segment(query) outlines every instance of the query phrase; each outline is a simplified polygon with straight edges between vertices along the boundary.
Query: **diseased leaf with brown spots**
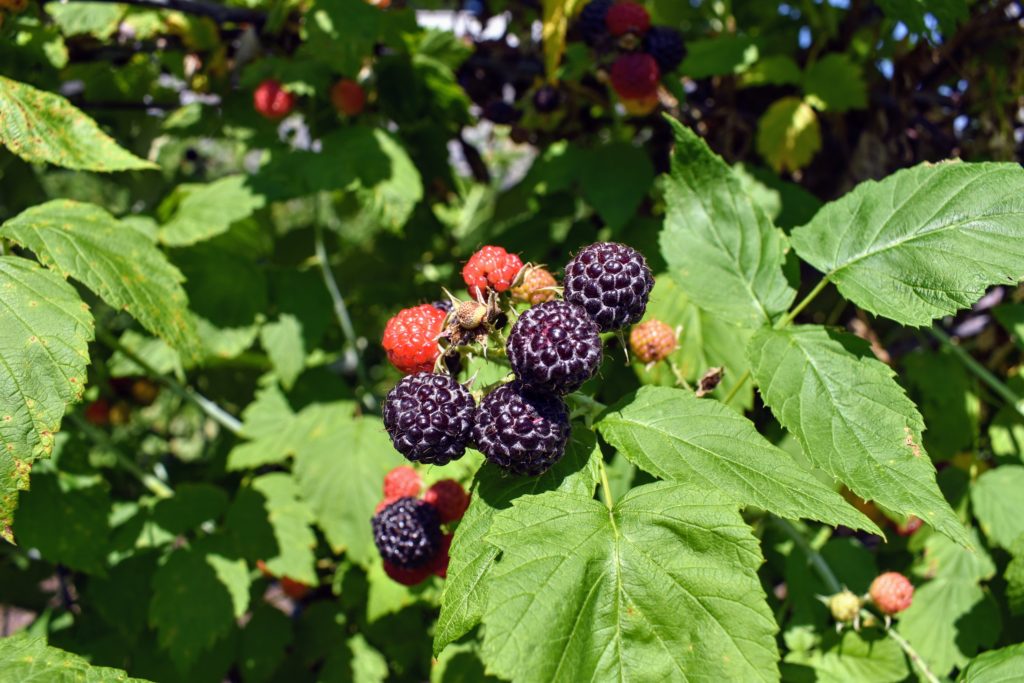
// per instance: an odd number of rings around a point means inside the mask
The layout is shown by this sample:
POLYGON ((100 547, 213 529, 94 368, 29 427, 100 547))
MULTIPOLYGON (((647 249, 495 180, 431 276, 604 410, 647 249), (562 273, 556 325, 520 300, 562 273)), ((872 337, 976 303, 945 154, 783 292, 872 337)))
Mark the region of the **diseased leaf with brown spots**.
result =
POLYGON ((22 257, 0 256, 0 535, 11 541, 10 527, 19 490, 27 489, 31 464, 35 459, 49 456, 67 405, 80 399, 86 379, 86 367, 89 361, 88 343, 93 337, 93 320, 87 306, 82 302, 74 288, 55 273, 22 257))
POLYGON ((151 332, 162 338, 182 354, 184 360, 198 359, 200 344, 192 315, 188 312, 188 300, 182 284, 184 277, 148 237, 117 220, 103 209, 94 205, 66 200, 54 200, 27 210, 0 226, 0 235, 34 251, 41 262, 62 275, 80 281, 110 305, 127 311, 151 332))
POLYGON ((72 169, 106 172, 142 169, 156 169, 157 165, 138 157, 124 149, 98 127, 96 122, 59 95, 34 88, 28 85, 0 76, 0 143, 27 162, 46 162, 72 169))

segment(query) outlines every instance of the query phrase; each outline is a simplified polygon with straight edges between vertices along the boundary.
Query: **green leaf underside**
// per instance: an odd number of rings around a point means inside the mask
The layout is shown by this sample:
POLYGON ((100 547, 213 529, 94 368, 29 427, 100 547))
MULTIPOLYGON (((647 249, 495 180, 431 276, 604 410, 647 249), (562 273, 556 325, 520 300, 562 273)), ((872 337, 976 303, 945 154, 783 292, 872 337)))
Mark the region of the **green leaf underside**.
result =
POLYGON ((971 545, 967 532, 943 497, 935 481, 935 469, 920 443, 924 424, 916 408, 895 381, 892 370, 872 357, 867 343, 851 335, 816 326, 799 326, 780 330, 764 329, 757 332, 748 347, 754 377, 764 400, 781 424, 797 437, 811 462, 841 481, 862 498, 875 501, 898 514, 915 515, 962 544, 971 545))
POLYGON ((495 515, 521 497, 555 490, 588 497, 593 495, 598 478, 597 460, 600 456, 594 432, 575 426, 565 456, 546 473, 538 477, 519 477, 506 474, 494 465, 486 463, 477 471, 470 504, 455 534, 450 552, 450 563, 442 597, 442 605, 434 636, 435 657, 448 645, 472 630, 480 622, 486 608, 488 580, 499 551, 483 541, 495 515))
POLYGON ((722 159, 713 153, 700 137, 674 120, 669 119, 675 131, 676 147, 672 159, 672 172, 664 184, 668 210, 660 239, 661 249, 674 277, 694 303, 724 320, 749 327, 756 327, 772 321, 789 307, 796 294, 782 272, 786 239, 772 224, 765 211, 744 192, 740 181, 722 159))
POLYGON ((35 252, 41 262, 61 274, 80 281, 113 307, 126 310, 146 328, 169 343, 187 358, 197 358, 200 346, 193 319, 188 310, 188 300, 181 283, 183 278, 180 272, 155 245, 139 232, 123 225, 103 209, 94 205, 66 200, 54 200, 25 211, 0 226, 0 234, 35 252))
POLYGON ((136 169, 156 169, 155 164, 139 158, 122 148, 101 130, 93 120, 69 103, 64 97, 0 76, 0 142, 15 154, 30 163, 46 162, 72 169, 106 172, 136 169))
POLYGON ((689 391, 660 387, 643 387, 633 398, 610 409, 596 425, 604 438, 639 467, 660 478, 675 481, 699 483, 702 487, 721 491, 740 505, 752 505, 788 518, 806 518, 881 534, 877 526, 847 503, 842 497, 793 460, 791 456, 764 439, 749 420, 717 401, 697 398, 689 391))
POLYGON ((718 493, 686 485, 662 482, 633 489, 610 511, 590 497, 554 492, 522 498, 496 516, 486 540, 503 552, 490 580, 483 649, 490 671, 513 681, 648 680, 715 680, 778 681, 775 624, 755 572, 763 562, 757 542, 732 503, 718 493))
POLYGON ((86 367, 89 361, 88 343, 93 337, 93 320, 88 308, 81 300, 73 287, 56 274, 27 259, 5 256, 0 258, 0 535, 9 540, 13 511, 17 504, 17 491, 27 488, 31 464, 36 458, 49 457, 67 405, 80 399, 86 380, 86 367))
POLYGON ((920 326, 973 304, 991 284, 1015 284, 1024 274, 1024 170, 1018 164, 944 162, 936 165, 924 164, 898 172, 880 182, 866 181, 845 196, 823 207, 809 224, 792 232, 793 248, 800 256, 825 274, 845 297, 866 310, 904 324, 920 326))
POLYGON ((24 683, 35 681, 50 683, 148 683, 143 679, 129 677, 125 671, 113 668, 93 666, 84 658, 48 645, 44 637, 33 636, 23 632, 0 639, 0 680, 24 683))
POLYGON ((226 232, 232 224, 249 216, 264 205, 264 198, 251 190, 247 185, 247 176, 235 175, 222 178, 209 184, 190 184, 179 186, 174 192, 184 194, 173 216, 159 231, 159 238, 161 242, 170 246, 188 246, 226 232))

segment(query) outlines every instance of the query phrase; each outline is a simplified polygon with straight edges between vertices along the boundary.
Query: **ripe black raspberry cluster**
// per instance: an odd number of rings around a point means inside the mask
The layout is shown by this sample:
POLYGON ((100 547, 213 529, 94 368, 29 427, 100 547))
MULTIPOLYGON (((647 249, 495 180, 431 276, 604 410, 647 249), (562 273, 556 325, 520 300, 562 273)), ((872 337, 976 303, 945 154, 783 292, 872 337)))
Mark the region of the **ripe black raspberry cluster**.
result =
POLYGON ((375 542, 382 558, 387 562, 406 569, 414 569, 426 565, 432 561, 441 545, 442 536, 440 519, 435 508, 424 501, 409 497, 398 498, 373 517, 372 523, 375 542))
POLYGON ((600 55, 610 55, 609 81, 629 114, 647 115, 658 105, 657 88, 662 76, 678 68, 685 55, 685 47, 681 34, 674 29, 663 26, 652 26, 648 12, 641 4, 629 1, 593 0, 580 11, 577 24, 584 41, 600 55))
POLYGON ((530 476, 543 473, 562 457, 571 430, 568 408, 559 396, 531 391, 517 381, 500 387, 487 396, 478 408, 474 429, 474 441, 491 462, 513 473, 530 476))
POLYGON ((383 421, 396 449, 411 461, 442 465, 462 457, 469 442, 473 423, 474 401, 468 390, 449 375, 422 372, 404 377, 388 394, 383 405, 383 421))
POLYGON ((604 242, 591 245, 581 250, 565 268, 565 299, 583 308, 603 331, 610 331, 637 322, 643 317, 649 295, 654 283, 653 276, 643 256, 633 248, 617 243, 604 242))
POLYGON ((602 359, 602 348, 597 326, 585 309, 566 301, 551 301, 535 306, 524 313, 513 327, 507 342, 507 354, 512 370, 523 386, 530 390, 562 395, 576 390, 595 373, 602 359))

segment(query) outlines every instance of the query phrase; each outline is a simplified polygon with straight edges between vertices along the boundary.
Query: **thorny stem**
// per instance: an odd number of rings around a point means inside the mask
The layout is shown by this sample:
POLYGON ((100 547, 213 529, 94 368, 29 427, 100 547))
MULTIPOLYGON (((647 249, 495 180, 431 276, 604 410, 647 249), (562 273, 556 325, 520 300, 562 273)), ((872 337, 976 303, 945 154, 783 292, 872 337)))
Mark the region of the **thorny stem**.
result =
POLYGON ((796 317, 801 312, 819 295, 830 282, 829 278, 826 274, 817 284, 804 298, 775 325, 775 329, 782 329, 791 323, 796 317))
POLYGON ((1011 407, 1020 415, 1024 417, 1024 398, 1019 395, 1011 389, 986 368, 972 357, 969 353, 956 343, 943 331, 937 328, 929 328, 928 333, 938 340, 944 347, 949 349, 966 367, 997 394, 1008 402, 1011 407))
POLYGON ((614 502, 608 478, 605 464, 602 459, 598 459, 599 470, 603 496, 606 507, 611 512, 614 507, 614 502))
POLYGON ((236 436, 241 434, 242 424, 239 420, 211 400, 189 387, 183 385, 173 378, 159 372, 155 368, 124 345, 105 330, 97 329, 96 336, 103 343, 109 347, 120 352, 144 371, 150 377, 162 383, 173 392, 184 399, 195 404, 211 418, 236 436))
POLYGON ((325 285, 332 300, 336 316, 340 327, 347 342, 355 355, 357 376, 364 390, 363 401, 367 409, 375 411, 377 402, 370 389, 370 385, 358 344, 354 327, 345 302, 337 282, 330 267, 324 241, 323 228, 318 220, 315 224, 315 251, 325 285))
MULTIPOLYGON (((825 559, 789 521, 776 517, 772 517, 772 521, 775 527, 781 531, 795 543, 805 555, 831 593, 838 593, 844 589, 825 559)), ((885 629, 886 635, 895 641, 921 672, 924 678, 930 683, 940 683, 939 679, 931 671, 926 663, 920 655, 890 624, 885 629)))
POLYGON ((113 452, 119 465, 134 476, 154 495, 160 498, 168 498, 174 495, 174 490, 153 474, 145 472, 136 462, 129 458, 116 446, 111 438, 104 432, 88 422, 80 416, 72 413, 69 417, 81 431, 85 433, 95 442, 113 452))

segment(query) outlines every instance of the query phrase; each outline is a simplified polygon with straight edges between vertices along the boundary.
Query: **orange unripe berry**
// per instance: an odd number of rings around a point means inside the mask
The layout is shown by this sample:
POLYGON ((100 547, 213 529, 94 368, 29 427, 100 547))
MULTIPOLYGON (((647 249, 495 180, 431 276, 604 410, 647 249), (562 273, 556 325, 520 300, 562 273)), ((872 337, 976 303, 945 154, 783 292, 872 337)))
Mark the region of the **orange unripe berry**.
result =
POLYGON ((914 592, 914 587, 906 577, 897 572, 886 572, 875 578, 869 589, 870 597, 880 611, 887 615, 895 614, 906 609, 911 605, 914 592))
POLYGON ((367 97, 364 89, 356 81, 349 79, 343 79, 335 83, 330 92, 331 101, 336 110, 347 116, 355 116, 361 113, 364 109, 367 97))
POLYGON ((651 319, 632 327, 629 340, 632 352, 643 363, 657 362, 665 359, 678 348, 676 333, 668 324, 656 319, 651 319))
POLYGON ((556 293, 554 289, 557 285, 555 278, 548 270, 540 267, 530 267, 523 275, 520 283, 514 286, 510 291, 513 300, 524 302, 535 305, 548 301, 554 300, 556 293))

